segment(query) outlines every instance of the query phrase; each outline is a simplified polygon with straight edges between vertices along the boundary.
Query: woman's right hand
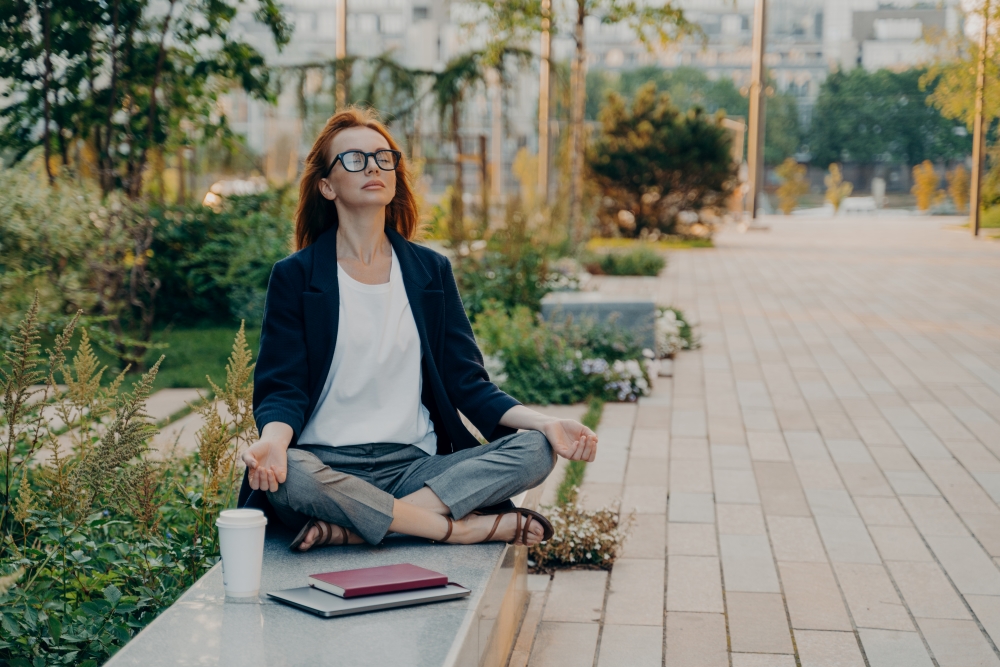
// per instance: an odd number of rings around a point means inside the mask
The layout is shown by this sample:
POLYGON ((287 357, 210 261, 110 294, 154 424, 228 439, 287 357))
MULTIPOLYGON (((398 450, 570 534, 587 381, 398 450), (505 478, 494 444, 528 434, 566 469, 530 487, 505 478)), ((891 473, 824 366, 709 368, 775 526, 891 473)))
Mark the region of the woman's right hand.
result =
POLYGON ((285 482, 287 471, 287 450, 293 434, 291 427, 286 424, 278 422, 271 422, 266 425, 260 439, 247 448, 241 458, 247 467, 249 483, 252 489, 276 492, 280 484, 285 482))

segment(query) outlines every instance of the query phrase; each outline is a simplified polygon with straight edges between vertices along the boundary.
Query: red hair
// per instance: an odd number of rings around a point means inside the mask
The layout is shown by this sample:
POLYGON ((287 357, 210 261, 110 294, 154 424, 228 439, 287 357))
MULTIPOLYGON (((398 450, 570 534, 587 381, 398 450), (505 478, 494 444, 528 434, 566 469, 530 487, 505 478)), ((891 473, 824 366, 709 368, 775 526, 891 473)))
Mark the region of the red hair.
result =
MULTIPOLYGON (((334 202, 326 199, 319 190, 319 183, 329 166, 332 156, 328 155, 332 140, 342 130, 355 127, 365 127, 380 133, 387 141, 391 149, 402 152, 400 147, 372 109, 351 106, 333 115, 318 136, 306 159, 304 171, 300 183, 299 201, 295 215, 295 233, 296 249, 300 250, 314 243, 320 234, 338 225, 338 214, 334 202)), ((386 227, 391 228, 410 241, 417 233, 419 219, 415 196, 410 184, 405 155, 396 167, 396 189, 393 199, 386 207, 386 227)))

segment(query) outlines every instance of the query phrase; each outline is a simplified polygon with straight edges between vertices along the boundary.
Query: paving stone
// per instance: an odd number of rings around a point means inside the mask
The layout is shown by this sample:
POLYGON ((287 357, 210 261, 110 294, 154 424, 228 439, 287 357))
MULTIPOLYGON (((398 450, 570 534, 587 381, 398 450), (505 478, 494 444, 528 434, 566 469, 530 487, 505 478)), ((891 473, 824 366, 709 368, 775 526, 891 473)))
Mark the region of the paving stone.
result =
POLYGON ((724 612, 719 558, 703 556, 670 556, 667 565, 667 577, 666 608, 668 612, 678 611, 689 612, 724 612))
POLYGON ((859 629, 858 633, 870 667, 932 667, 933 664, 917 632, 907 632, 872 629, 859 629))
POLYGON ((796 430, 786 429, 784 433, 789 451, 793 460, 798 461, 829 461, 830 458, 822 438, 818 432, 813 430, 796 430))
MULTIPOLYGON (((711 447, 711 460, 713 469, 740 470, 752 470, 750 459, 749 450, 745 445, 717 445, 713 444, 711 447)), ((997 488, 1000 489, 1000 475, 998 475, 997 488)))
POLYGON ((837 468, 831 461, 797 461, 794 466, 804 490, 841 490, 845 488, 837 468))
POLYGON ((894 497, 895 493, 882 472, 875 463, 843 463, 838 465, 840 473, 846 487, 854 497, 865 496, 894 497))
POLYGON ((622 498, 621 511, 624 516, 633 512, 643 514, 662 514, 666 512, 668 495, 666 486, 651 486, 629 485, 625 487, 622 498))
POLYGON ((529 667, 593 667, 600 626, 596 623, 574 623, 541 621, 528 664, 529 667))
POLYGON ((940 493, 931 480, 922 471, 906 472, 888 471, 885 474, 891 486, 898 495, 939 496, 940 493))
POLYGON ((600 452, 593 462, 587 464, 585 475, 585 481, 589 483, 611 483, 619 485, 623 483, 628 462, 628 455, 626 449, 604 447, 602 442, 600 452))
POLYGON ((738 535, 767 535, 763 516, 760 505, 722 504, 717 502, 716 511, 718 530, 719 534, 738 535))
POLYGON ((731 649, 734 652, 792 654, 793 649, 784 606, 780 593, 768 593, 729 592, 727 583, 726 603, 731 649))
POLYGON ((886 566, 912 615, 918 618, 969 620, 970 616, 965 606, 938 565, 933 562, 887 562, 886 566))
POLYGON ((881 562, 877 551, 869 535, 864 523, 860 518, 836 516, 817 516, 815 520, 819 532, 831 561, 835 563, 877 563, 881 562))
POLYGON ((858 515, 850 495, 847 491, 839 490, 817 490, 807 489, 805 493, 811 510, 814 516, 845 517, 857 517, 858 515))
POLYGON ((746 408, 742 410, 743 420, 747 431, 776 431, 780 430, 776 414, 773 409, 763 408, 746 408))
POLYGON ((734 653, 732 656, 732 667, 796 667, 795 657, 791 655, 748 653, 734 653))
POLYGON ((962 518, 977 539, 990 556, 1000 557, 1000 516, 993 514, 962 513, 962 518))
POLYGON ((762 535, 720 535, 719 540, 727 596, 730 591, 773 593, 781 592, 773 558, 767 537, 762 535))
POLYGON ((778 566, 792 627, 797 629, 853 631, 853 629, 831 568, 828 563, 786 563, 779 562, 778 566))
POLYGON ((599 622, 604 605, 608 576, 607 571, 573 570, 559 570, 552 579, 542 621, 582 623, 599 622))
POLYGON ((594 483, 586 481, 579 487, 579 495, 578 504, 586 510, 595 511, 618 506, 621 500, 623 488, 620 483, 594 483))
POLYGON ((653 514, 637 513, 634 517, 634 522, 628 535, 622 546, 620 557, 627 558, 642 558, 663 559, 666 554, 666 514, 653 514))
POLYGON ((669 521, 685 523, 715 523, 713 493, 683 493, 671 492, 669 498, 669 521))
POLYGON ((667 459, 669 448, 669 432, 656 430, 636 428, 633 432, 630 448, 630 452, 631 456, 635 457, 667 459))
POLYGON ((972 665, 979 667, 1000 667, 1000 660, 975 623, 970 620, 951 620, 918 618, 917 621, 920 629, 940 667, 964 667, 972 665))
POLYGON ((626 485, 666 486, 668 479, 668 468, 666 459, 641 457, 634 454, 629 458, 625 481, 626 485))
POLYGON ((689 460, 709 461, 709 444, 707 438, 676 437, 671 439, 670 450, 670 461, 689 460))
POLYGON ((670 425, 670 409, 663 406, 655 406, 640 404, 638 407, 635 418, 635 428, 652 429, 669 429, 670 425))
POLYGON ((861 438, 868 446, 893 445, 901 445, 902 442, 889 423, 882 419, 877 417, 873 418, 869 417, 854 417, 852 421, 861 438))
POLYGON ((783 437, 780 431, 752 431, 748 430, 746 435, 751 457, 754 461, 781 461, 786 462, 791 460, 783 437))
POLYGON ((708 433, 707 430, 706 413, 702 410, 674 410, 672 419, 671 434, 674 437, 707 437, 708 433))
POLYGON ((865 445, 861 440, 853 439, 834 439, 826 438, 826 444, 831 456, 836 463, 841 464, 860 464, 875 463, 865 445))
POLYGON ((957 461, 933 461, 925 464, 926 473, 940 491, 948 500, 953 509, 961 515, 968 513, 1000 516, 1000 509, 975 480, 957 461))
POLYGON ((928 428, 896 428, 897 432, 908 450, 918 461, 933 460, 952 460, 951 454, 939 439, 928 428))
POLYGON ((892 630, 915 630, 905 609, 888 575, 882 565, 847 563, 835 563, 833 567, 856 626, 860 628, 872 628, 892 630))
POLYGON ((900 500, 920 533, 925 536, 967 536, 968 532, 959 519, 943 498, 939 497, 903 496, 900 500))
POLYGON ((831 632, 800 630, 795 630, 794 634, 801 667, 865 667, 865 662, 860 650, 856 636, 853 632, 831 632))
POLYGON ((662 628, 664 609, 664 560, 619 558, 615 563, 612 572, 605 612, 605 623, 632 625, 654 625, 662 628))
POLYGON ((663 632, 660 627, 628 625, 604 624, 601 635, 597 667, 618 667, 624 665, 639 667, 661 667, 663 652, 663 632))
POLYGON ((715 526, 711 524, 685 523, 668 523, 668 530, 667 551, 669 556, 681 555, 702 556, 717 556, 718 552, 715 526))
POLYGON ((912 526, 873 526, 869 525, 868 530, 883 560, 892 561, 931 562, 933 559, 918 532, 912 526))
POLYGON ((899 472, 915 472, 920 470, 919 466, 905 447, 885 446, 876 447, 870 446, 869 450, 876 462, 883 471, 888 472, 892 471, 899 472))
POLYGON ((676 460, 671 463, 670 470, 670 487, 673 492, 694 493, 712 493, 712 481, 711 470, 707 461, 695 460, 676 460))
POLYGON ((715 497, 718 502, 725 503, 745 503, 756 504, 760 502, 753 471, 735 470, 720 470, 714 469, 715 497))
POLYGON ((976 617, 993 641, 995 645, 1000 645, 1000 596, 974 595, 965 595, 964 597, 968 603, 976 617))
POLYGON ((771 462, 754 462, 754 471, 761 500, 766 515, 800 516, 810 516, 810 512, 793 466, 789 463, 771 462))
POLYGON ((666 619, 665 664, 680 667, 730 667, 727 643, 726 619, 722 614, 667 612, 666 619))
POLYGON ((931 535, 925 535, 926 541, 953 583, 963 595, 977 594, 984 595, 1000 595, 1000 571, 993 562, 971 536, 954 537, 931 535))
POLYGON ((805 517, 766 516, 775 559, 781 562, 813 562, 826 563, 828 559, 813 519, 805 517))

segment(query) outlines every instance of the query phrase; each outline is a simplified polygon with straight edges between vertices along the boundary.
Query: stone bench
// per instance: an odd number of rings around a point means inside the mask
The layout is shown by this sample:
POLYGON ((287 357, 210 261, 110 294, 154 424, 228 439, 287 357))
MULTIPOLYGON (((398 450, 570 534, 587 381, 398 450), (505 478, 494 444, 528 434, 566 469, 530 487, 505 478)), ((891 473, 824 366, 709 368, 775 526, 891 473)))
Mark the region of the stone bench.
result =
POLYGON ((598 292, 552 292, 542 298, 542 317, 548 321, 557 321, 572 317, 574 321, 591 319, 597 322, 606 322, 614 316, 616 326, 631 331, 644 348, 655 349, 655 333, 656 303, 650 298, 605 294, 598 292))
MULTIPOLYGON (((220 565, 213 567, 189 590, 105 664, 109 667, 179 665, 250 667, 327 664, 342 667, 505 667, 527 602, 526 579, 527 548, 495 542, 477 545, 442 545, 403 536, 390 536, 379 546, 329 547, 296 555, 286 548, 293 535, 281 526, 269 525, 265 546, 260 600, 252 604, 225 603, 220 565), (473 592, 468 598, 405 608, 327 619, 275 602, 264 593, 306 585, 309 574, 406 562, 444 573, 473 592)), ((537 507, 542 486, 513 499, 518 506, 537 507)))

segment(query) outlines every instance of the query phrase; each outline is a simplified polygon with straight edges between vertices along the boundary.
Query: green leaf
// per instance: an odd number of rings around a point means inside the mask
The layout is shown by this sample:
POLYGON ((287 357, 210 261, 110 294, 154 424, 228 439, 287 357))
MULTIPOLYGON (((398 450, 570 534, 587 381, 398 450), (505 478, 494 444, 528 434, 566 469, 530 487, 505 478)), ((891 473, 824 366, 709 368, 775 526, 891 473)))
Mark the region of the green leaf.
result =
POLYGON ((98 664, 96 660, 87 660, 81 663, 80 663, 79 667, 97 667, 98 664))
POLYGON ((21 635, 20 628, 13 618, 6 614, 3 614, 0 622, 7 633, 12 637, 17 637, 21 635))
POLYGON ((48 627, 50 635, 54 641, 58 642, 62 633, 62 627, 60 622, 55 616, 50 616, 48 619, 48 627))
POLYGON ((110 585, 105 588, 103 592, 105 597, 111 604, 113 606, 122 598, 122 594, 118 588, 113 585, 110 585))

